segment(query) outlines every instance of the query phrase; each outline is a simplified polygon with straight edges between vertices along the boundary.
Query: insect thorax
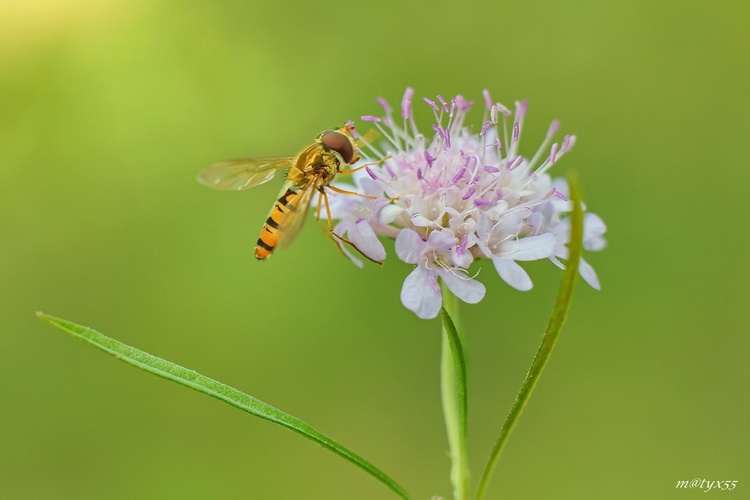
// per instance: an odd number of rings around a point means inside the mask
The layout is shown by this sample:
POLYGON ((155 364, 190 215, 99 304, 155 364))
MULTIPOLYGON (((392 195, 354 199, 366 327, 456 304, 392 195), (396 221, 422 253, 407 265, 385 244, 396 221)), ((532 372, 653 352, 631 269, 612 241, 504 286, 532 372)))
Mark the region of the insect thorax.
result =
POLYGON ((291 181, 299 186, 305 185, 309 182, 314 182, 320 186, 324 186, 330 184, 339 172, 340 166, 342 161, 337 153, 329 150, 322 145, 318 143, 308 148, 301 153, 298 158, 295 165, 289 170, 287 178, 291 181))

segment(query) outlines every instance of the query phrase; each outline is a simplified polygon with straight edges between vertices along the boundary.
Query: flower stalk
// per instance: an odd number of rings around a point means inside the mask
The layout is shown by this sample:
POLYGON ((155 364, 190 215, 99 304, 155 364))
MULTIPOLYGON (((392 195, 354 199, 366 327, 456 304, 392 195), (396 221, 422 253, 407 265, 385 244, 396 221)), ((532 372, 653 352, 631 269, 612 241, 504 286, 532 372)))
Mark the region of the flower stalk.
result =
POLYGON ((458 322, 458 307, 457 298, 444 287, 443 292, 443 305, 441 312, 443 322, 442 331, 441 390, 443 410, 450 451, 451 463, 451 472, 450 476, 454 491, 454 500, 468 500, 470 483, 467 446, 467 401, 466 362, 462 345, 462 340, 456 326, 458 322))

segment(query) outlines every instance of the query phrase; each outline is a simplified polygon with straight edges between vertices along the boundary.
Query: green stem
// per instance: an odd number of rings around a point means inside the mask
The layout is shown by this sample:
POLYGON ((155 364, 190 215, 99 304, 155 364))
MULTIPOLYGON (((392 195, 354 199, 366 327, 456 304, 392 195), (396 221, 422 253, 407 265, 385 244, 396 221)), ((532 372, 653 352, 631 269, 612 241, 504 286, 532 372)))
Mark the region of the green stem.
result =
POLYGON ((444 306, 441 311, 443 323, 442 357, 441 362, 441 389, 443 410, 450 450, 451 464, 451 481, 454 488, 454 500, 466 500, 469 495, 469 475, 467 451, 467 426, 466 419, 467 409, 466 364, 460 336, 456 327, 458 320, 458 306, 456 297, 443 286, 443 298, 444 306))
POLYGON ((583 224, 583 216, 576 179, 569 176, 569 181, 573 206, 571 217, 571 238, 569 246, 569 258, 563 275, 553 311, 546 330, 545 335, 512 407, 502 427, 481 477, 476 498, 481 500, 484 494, 493 470, 508 438, 513 430, 549 358, 565 322, 572 298, 573 290, 577 275, 582 248, 583 224))

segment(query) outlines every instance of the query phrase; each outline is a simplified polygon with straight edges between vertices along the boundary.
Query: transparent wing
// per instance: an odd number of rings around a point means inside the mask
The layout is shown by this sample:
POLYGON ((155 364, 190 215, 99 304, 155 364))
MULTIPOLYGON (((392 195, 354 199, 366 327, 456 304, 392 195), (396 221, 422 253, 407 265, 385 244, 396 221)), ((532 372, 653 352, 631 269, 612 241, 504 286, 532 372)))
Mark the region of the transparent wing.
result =
POLYGON ((289 204, 289 209, 280 222, 280 227, 284 228, 279 238, 279 245, 283 248, 288 247, 293 241, 299 233, 307 219, 308 212, 311 205, 312 197, 316 191, 314 183, 310 183, 301 190, 298 194, 289 204))
POLYGON ((294 157, 278 157, 276 158, 237 159, 219 162, 211 165, 200 172, 197 178, 199 182, 209 187, 224 190, 241 190, 262 184, 273 178, 277 170, 292 165, 294 157))

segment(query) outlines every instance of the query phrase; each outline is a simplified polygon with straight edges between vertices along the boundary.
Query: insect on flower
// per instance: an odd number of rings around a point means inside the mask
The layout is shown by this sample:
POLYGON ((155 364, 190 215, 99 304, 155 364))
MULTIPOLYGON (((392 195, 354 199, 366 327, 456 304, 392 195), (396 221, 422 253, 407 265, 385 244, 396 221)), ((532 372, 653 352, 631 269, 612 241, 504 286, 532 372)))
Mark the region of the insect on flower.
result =
POLYGON ((350 174, 371 165, 380 164, 383 160, 349 169, 344 167, 354 165, 359 159, 357 142, 353 136, 354 125, 350 122, 342 127, 321 132, 313 143, 304 148, 296 157, 277 157, 228 160, 213 164, 199 173, 198 181, 212 188, 224 190, 244 190, 270 181, 279 169, 288 168, 284 185, 263 226, 255 248, 255 257, 259 260, 266 260, 279 245, 283 247, 289 246, 302 228, 316 192, 318 196, 316 220, 326 233, 343 252, 339 241, 348 244, 367 258, 352 242, 335 233, 326 189, 337 193, 370 198, 375 197, 339 188, 331 185, 338 174, 350 174), (327 228, 320 222, 321 208, 324 204, 326 208, 328 224, 327 228))

